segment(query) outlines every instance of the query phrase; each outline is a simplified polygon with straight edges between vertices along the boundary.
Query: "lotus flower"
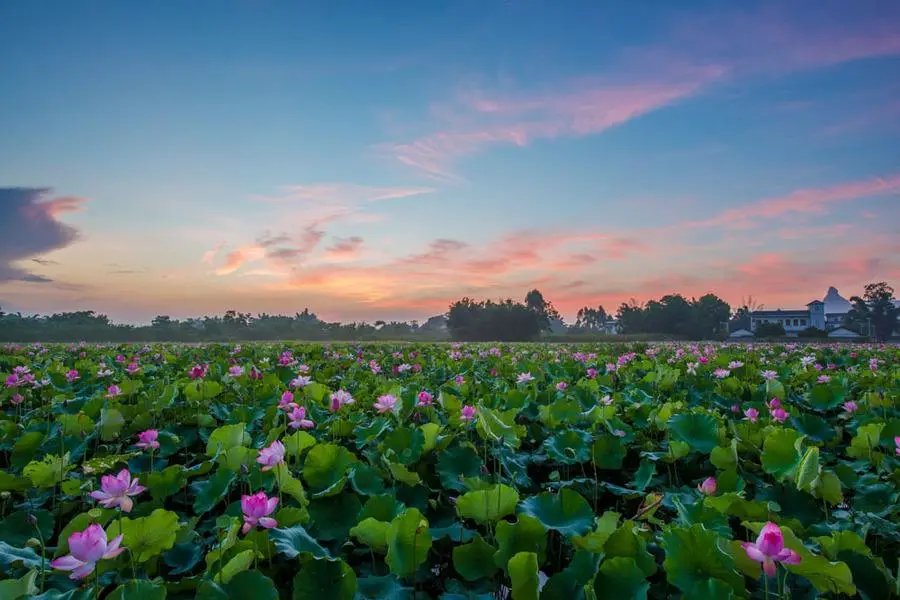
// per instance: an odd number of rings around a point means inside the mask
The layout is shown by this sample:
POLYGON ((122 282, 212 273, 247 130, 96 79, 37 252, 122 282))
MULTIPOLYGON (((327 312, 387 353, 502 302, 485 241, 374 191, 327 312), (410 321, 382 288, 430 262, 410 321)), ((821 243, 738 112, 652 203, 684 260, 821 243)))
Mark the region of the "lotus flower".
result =
POLYGON ((278 406, 280 408, 286 410, 290 408, 294 401, 294 394, 290 391, 285 391, 281 396, 278 406))
POLYGON ((302 375, 300 375, 290 381, 290 386, 293 388, 303 388, 311 383, 311 377, 302 375))
POLYGON ((158 431, 154 429, 148 429, 138 434, 138 442, 135 446, 142 449, 157 449, 161 446, 158 441, 158 431))
POLYGON ((895 444, 895 454, 899 456, 900 456, 900 436, 895 436, 894 440, 895 444))
POLYGON ((241 377, 244 373, 244 368, 239 365, 234 365, 230 367, 228 372, 231 377, 241 377))
POLYGON ((433 404, 433 395, 425 390, 423 390, 418 393, 417 398, 417 406, 429 406, 433 404))
POLYGON ((523 384, 528 383, 534 380, 534 376, 529 372, 522 372, 524 373, 519 373, 516 380, 517 384, 523 384))
POLYGON ((131 478, 131 473, 126 469, 122 469, 117 476, 105 475, 101 478, 101 490, 91 492, 90 496, 106 508, 120 507, 123 512, 131 512, 133 505, 131 498, 146 490, 143 486, 138 485, 139 481, 137 478, 131 478))
POLYGON ((257 458, 256 462, 262 465, 261 471, 267 471, 272 469, 277 465, 283 462, 286 449, 282 442, 275 440, 267 447, 262 449, 257 458))
POLYGON ((785 422, 789 418, 789 413, 784 409, 780 407, 770 410, 770 415, 773 420, 779 423, 785 422))
POLYGON ((75 580, 82 579, 94 571, 97 562, 102 559, 113 559, 124 551, 120 546, 123 537, 121 533, 110 541, 107 541, 107 534, 101 525, 95 523, 88 526, 85 530, 73 533, 69 536, 68 541, 70 554, 62 556, 54 560, 50 564, 53 568, 65 571, 71 571, 70 579, 75 580))
POLYGON ((250 530, 258 525, 269 530, 277 526, 277 521, 269 516, 275 509, 279 501, 277 497, 270 498, 262 491, 252 495, 243 495, 241 498, 241 506, 243 513, 244 524, 242 528, 242 533, 247 534, 250 530))
POLYGON ((397 398, 390 394, 386 394, 379 397, 373 406, 374 406, 379 414, 383 414, 387 412, 395 412, 397 408, 397 398))
POLYGON ((122 394, 121 389, 118 385, 115 384, 108 387, 106 397, 109 398, 113 398, 122 394))
POLYGON ((460 419, 464 422, 470 422, 475 419, 476 409, 474 406, 466 405, 462 407, 460 419))
POLYGON ((747 420, 748 420, 752 423, 756 423, 759 415, 759 411, 755 408, 751 407, 744 411, 744 414, 747 420))
POLYGON ((204 364, 197 364, 189 370, 188 375, 191 379, 199 379, 205 377, 208 371, 208 365, 204 364))
POLYGON ((313 421, 306 418, 306 408, 302 406, 297 406, 295 405, 292 411, 288 413, 288 417, 290 420, 289 427, 296 429, 300 428, 307 429, 312 429, 315 425, 313 421))
POLYGON ((762 563, 764 573, 773 578, 776 574, 776 561, 788 564, 797 564, 801 563, 801 558, 795 551, 784 547, 784 538, 779 526, 771 522, 767 522, 761 531, 755 543, 746 541, 742 545, 749 559, 762 563))
POLYGON ((66 379, 68 383, 73 383, 80 378, 79 371, 72 369, 66 372, 66 379))
POLYGON ((846 412, 846 413, 851 414, 857 411, 858 407, 857 403, 851 400, 844 402, 842 406, 846 412))
POLYGON ((765 370, 761 372, 762 378, 767 381, 771 381, 777 379, 777 372, 773 370, 765 370))
POLYGON ((563 381, 559 382, 555 384, 555 389, 558 391, 563 392, 567 390, 568 386, 567 382, 563 381))
POLYGON ((597 369, 591 367, 586 370, 586 377, 589 379, 593 379, 597 376, 598 372, 597 369))
POLYGON ((350 393, 342 389, 341 389, 330 395, 331 404, 330 408, 332 412, 336 412, 342 407, 346 405, 353 404, 355 401, 350 393))
POLYGON ((701 482, 698 486, 698 490, 702 493, 706 495, 715 495, 717 488, 717 482, 715 477, 708 477, 701 482))

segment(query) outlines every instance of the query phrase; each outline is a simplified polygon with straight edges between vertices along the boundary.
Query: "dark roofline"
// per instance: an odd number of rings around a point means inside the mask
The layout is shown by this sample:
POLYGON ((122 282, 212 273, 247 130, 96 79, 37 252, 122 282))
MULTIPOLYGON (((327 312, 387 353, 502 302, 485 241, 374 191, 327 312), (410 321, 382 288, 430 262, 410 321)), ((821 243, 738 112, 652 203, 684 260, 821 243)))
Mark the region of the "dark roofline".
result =
POLYGON ((805 305, 808 306, 816 304, 826 304, 822 301, 820 300, 814 300, 810 302, 805 305))
POLYGON ((809 310, 799 309, 785 310, 779 309, 777 310, 767 310, 753 311, 750 316, 764 317, 768 316, 795 315, 809 315, 809 310))

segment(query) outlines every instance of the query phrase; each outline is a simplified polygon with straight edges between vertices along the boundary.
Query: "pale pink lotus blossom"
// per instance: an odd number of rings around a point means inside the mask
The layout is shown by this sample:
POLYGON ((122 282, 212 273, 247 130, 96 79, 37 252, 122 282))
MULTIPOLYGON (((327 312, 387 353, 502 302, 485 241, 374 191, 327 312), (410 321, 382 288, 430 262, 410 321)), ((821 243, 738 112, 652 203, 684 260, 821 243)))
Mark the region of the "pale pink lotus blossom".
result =
POLYGON ((315 427, 314 422, 306 417, 306 408, 302 406, 298 406, 294 405, 293 410, 287 414, 290 421, 289 426, 294 429, 302 428, 305 429, 311 429, 315 427))
POLYGON ((761 531, 755 543, 746 541, 742 545, 749 559, 762 564, 763 569, 767 576, 774 577, 777 571, 777 562, 788 564, 800 564, 801 556, 794 551, 784 546, 784 538, 781 530, 775 523, 767 522, 761 531))
POLYGON ((830 382, 831 378, 830 376, 826 375, 819 375, 816 382, 822 384, 830 382))
POLYGON ((696 371, 698 366, 698 362, 688 362, 686 366, 686 372, 691 375, 696 375, 696 371))
POLYGON ((15 405, 16 406, 20 404, 24 401, 24 397, 21 393, 16 393, 11 396, 10 400, 11 404, 15 405))
POLYGON ((613 402, 613 399, 608 393, 601 398, 600 402, 606 406, 610 406, 613 402))
POLYGON ((158 441, 158 431, 155 429, 148 429, 138 434, 138 442, 135 446, 142 449, 157 449, 161 446, 158 441))
POLYGON ((763 370, 760 374, 765 381, 771 381, 776 379, 778 375, 776 371, 772 370, 763 370))
POLYGON ((96 563, 103 559, 113 559, 125 550, 120 545, 123 538, 121 533, 108 542, 106 532, 100 524, 92 523, 85 530, 73 533, 68 537, 69 553, 54 560, 50 564, 53 568, 64 571, 71 571, 69 578, 73 580, 83 579, 95 570, 96 563))
POLYGON ((127 513, 131 511, 133 507, 131 496, 135 496, 147 489, 139 484, 138 478, 132 478, 130 472, 126 469, 122 469, 117 476, 105 475, 101 478, 101 490, 91 492, 90 496, 106 508, 120 507, 122 511, 127 513))
POLYGON ((113 398, 121 395, 121 388, 117 385, 114 384, 108 387, 106 397, 109 398, 113 398))
POLYGON ((755 408, 751 407, 744 410, 744 414, 747 420, 748 420, 752 423, 756 423, 759 415, 759 411, 755 408))
POLYGON ((848 414, 852 414, 858 410, 858 404, 854 401, 850 400, 843 403, 842 407, 848 414))
POLYGON ((277 521, 273 518, 269 517, 274 511, 279 502, 277 497, 270 498, 262 491, 252 495, 242 495, 241 500, 241 505, 244 523, 242 529, 242 533, 246 534, 257 525, 267 529, 273 528, 277 526, 277 521))
POLYGON ((895 454, 899 456, 900 456, 900 436, 895 436, 894 440, 895 444, 895 454))
POLYGON ((7 376, 5 380, 5 384, 7 388, 17 387, 23 383, 19 376, 15 373, 14 373, 7 376))
POLYGON ((421 390, 417 395, 417 406, 432 406, 434 398, 432 394, 425 390, 421 390))
POLYGON ((561 392, 563 392, 567 390, 568 386, 567 382, 564 381, 556 382, 555 389, 561 392))
POLYGON ((311 383, 311 377, 302 375, 298 375, 298 376, 290 381, 290 386, 293 388, 303 388, 311 383))
POLYGON ((68 383, 73 383, 80 378, 79 371, 72 369, 67 371, 66 375, 66 379, 68 383))
POLYGON ((696 487, 700 492, 706 495, 714 495, 717 490, 717 482, 715 477, 707 477, 696 487))
POLYGON ((870 370, 874 372, 877 371, 879 363, 879 359, 877 358, 871 358, 868 363, 870 370))
POLYGON ((140 370, 140 366, 135 362, 131 362, 126 366, 125 370, 129 375, 133 375, 139 372, 140 370))
POLYGON ((288 410, 294 402, 294 394, 290 391, 285 390, 282 394, 279 401, 278 408, 285 410, 288 410))
POLYGON ((261 449, 256 461, 262 466, 261 471, 267 471, 272 469, 277 465, 283 462, 286 450, 282 442, 275 440, 267 447, 261 449))
POLYGON ((586 377, 589 379, 593 379, 597 377, 598 372, 596 368, 591 367, 586 370, 586 377))
POLYGON ((609 373, 614 373, 618 370, 618 366, 614 363, 607 363, 605 364, 606 372, 609 373))
POLYGON ((767 404, 768 408, 771 410, 773 410, 781 407, 782 405, 780 401, 777 397, 773 397, 767 404))
POLYGON ((379 396, 377 400, 373 405, 379 414, 383 414, 389 412, 395 412, 398 408, 398 401, 396 397, 390 394, 384 394, 386 395, 379 396))
POLYGON ((330 408, 331 412, 337 412, 342 406, 353 404, 355 401, 350 393, 342 389, 332 393, 330 397, 331 403, 330 408))
POLYGON ((523 384, 528 383, 534 380, 534 376, 529 372, 524 372, 518 374, 516 381, 517 384, 523 384))
POLYGON ((719 379, 723 379, 729 377, 730 373, 728 369, 721 368, 717 368, 713 373, 714 377, 719 379))
POLYGON ((244 373, 244 368, 239 365, 232 365, 229 369, 228 373, 231 377, 236 378, 242 376, 244 373))
POLYGON ((475 419, 476 409, 474 406, 468 405, 462 406, 460 419, 464 422, 470 422, 475 419))
POLYGON ((465 379, 463 375, 455 375, 454 380, 455 384, 459 386, 459 385, 463 385, 465 383, 465 379))

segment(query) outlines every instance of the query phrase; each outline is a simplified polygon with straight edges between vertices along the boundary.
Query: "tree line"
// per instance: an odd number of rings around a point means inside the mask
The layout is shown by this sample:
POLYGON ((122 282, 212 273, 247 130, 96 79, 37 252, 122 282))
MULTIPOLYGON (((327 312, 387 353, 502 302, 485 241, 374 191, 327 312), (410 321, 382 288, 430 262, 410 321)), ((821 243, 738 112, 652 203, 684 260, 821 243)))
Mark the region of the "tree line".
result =
MULTIPOLYGON (((452 303, 446 314, 436 316, 421 324, 416 321, 384 321, 347 323, 325 322, 307 309, 292 316, 244 313, 231 310, 222 315, 178 320, 165 315, 158 316, 148 325, 115 324, 105 315, 89 311, 66 312, 45 316, 0 313, 0 342, 64 342, 179 341, 183 342, 257 340, 365 341, 394 340, 528 341, 541 338, 586 340, 607 334, 648 335, 690 340, 723 339, 735 328, 750 328, 750 313, 757 308, 750 300, 733 312, 728 302, 711 293, 690 299, 680 294, 669 294, 642 304, 632 301, 621 304, 613 316, 601 306, 579 308, 574 324, 566 325, 555 307, 538 289, 532 289, 520 303, 511 299, 477 300, 466 297, 452 303)), ((897 330, 900 311, 893 301, 894 290, 884 282, 868 284, 862 296, 851 296, 852 308, 844 319, 844 327, 878 340, 886 340, 897 330)), ((773 329, 758 332, 758 337, 780 337, 785 331, 773 323, 773 329)), ((825 331, 803 332, 804 337, 825 336, 825 331)))

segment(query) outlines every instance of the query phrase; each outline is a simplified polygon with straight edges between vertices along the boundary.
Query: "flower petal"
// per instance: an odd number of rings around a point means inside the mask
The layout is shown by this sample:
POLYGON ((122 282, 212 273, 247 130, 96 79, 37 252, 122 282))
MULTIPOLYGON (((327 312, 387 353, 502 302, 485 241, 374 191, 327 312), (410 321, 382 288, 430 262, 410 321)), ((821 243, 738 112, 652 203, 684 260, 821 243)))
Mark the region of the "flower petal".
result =
POLYGON ((71 571, 83 565, 85 563, 71 555, 64 555, 50 562, 50 566, 56 569, 67 571, 71 571))
POLYGON ((753 543, 749 542, 743 542, 742 545, 748 557, 752 560, 758 562, 763 562, 766 558, 753 543))

